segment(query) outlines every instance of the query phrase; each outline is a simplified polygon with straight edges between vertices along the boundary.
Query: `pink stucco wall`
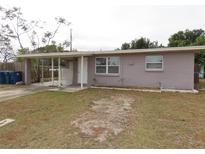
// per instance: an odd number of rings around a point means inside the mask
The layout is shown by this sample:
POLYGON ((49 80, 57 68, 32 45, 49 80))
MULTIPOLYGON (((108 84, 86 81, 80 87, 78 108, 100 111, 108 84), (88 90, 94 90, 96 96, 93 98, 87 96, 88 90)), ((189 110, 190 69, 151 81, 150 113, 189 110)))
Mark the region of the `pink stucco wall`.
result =
POLYGON ((117 55, 120 56, 120 72, 119 76, 97 75, 95 73, 95 57, 89 57, 88 68, 88 84, 91 85, 112 86, 129 87, 160 87, 161 82, 162 87, 168 89, 194 89, 194 52, 173 53, 168 53, 146 54, 139 54, 117 55), (149 72, 145 70, 145 55, 163 55, 164 63, 164 70, 159 72, 149 72))

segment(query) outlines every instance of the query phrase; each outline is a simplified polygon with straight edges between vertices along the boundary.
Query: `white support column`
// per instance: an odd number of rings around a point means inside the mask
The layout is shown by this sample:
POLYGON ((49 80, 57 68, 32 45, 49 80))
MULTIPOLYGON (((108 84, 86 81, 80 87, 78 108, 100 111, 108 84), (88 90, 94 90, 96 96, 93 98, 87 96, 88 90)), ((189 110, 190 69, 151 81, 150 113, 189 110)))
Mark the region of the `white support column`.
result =
POLYGON ((80 76, 81 74, 81 88, 83 88, 83 71, 84 73, 83 69, 83 65, 84 63, 83 62, 83 58, 85 57, 81 56, 81 68, 80 72, 81 70, 80 76))
POLYGON ((60 88, 61 84, 61 74, 60 61, 60 56, 58 59, 58 85, 60 88))
POLYGON ((25 59, 24 64, 24 70, 25 68, 24 72, 25 70, 24 75, 24 81, 26 85, 28 81, 28 59, 25 59))
POLYGON ((42 67, 41 71, 42 75, 42 79, 41 80, 43 84, 44 81, 44 68, 43 70, 44 66, 44 59, 42 59, 42 67))
POLYGON ((30 84, 31 82, 31 60, 29 59, 25 59, 24 64, 24 70, 25 68, 24 73, 24 80, 25 84, 30 84))
POLYGON ((52 57, 51 61, 52 67, 51 71, 52 79, 52 87, 54 84, 54 59, 52 57))

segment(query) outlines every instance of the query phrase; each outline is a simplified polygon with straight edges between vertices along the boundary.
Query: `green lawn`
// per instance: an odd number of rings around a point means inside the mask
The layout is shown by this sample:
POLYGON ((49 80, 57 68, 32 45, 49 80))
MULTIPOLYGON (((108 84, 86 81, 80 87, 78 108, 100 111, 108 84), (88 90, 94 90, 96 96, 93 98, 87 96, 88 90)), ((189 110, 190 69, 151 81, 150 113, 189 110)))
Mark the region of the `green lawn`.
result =
POLYGON ((15 122, 0 129, 0 148, 205 148, 205 93, 193 94, 167 93, 157 93, 126 91, 110 90, 94 89, 88 89, 76 93, 56 92, 44 92, 26 96, 0 103, 0 119, 11 118, 16 119, 15 122), (126 129, 121 133, 119 135, 110 137, 106 142, 100 143, 87 138, 83 138, 77 133, 79 130, 71 126, 71 121, 81 114, 89 109, 92 101, 111 96, 117 94, 123 94, 132 97, 136 100, 132 105, 132 111, 126 129))

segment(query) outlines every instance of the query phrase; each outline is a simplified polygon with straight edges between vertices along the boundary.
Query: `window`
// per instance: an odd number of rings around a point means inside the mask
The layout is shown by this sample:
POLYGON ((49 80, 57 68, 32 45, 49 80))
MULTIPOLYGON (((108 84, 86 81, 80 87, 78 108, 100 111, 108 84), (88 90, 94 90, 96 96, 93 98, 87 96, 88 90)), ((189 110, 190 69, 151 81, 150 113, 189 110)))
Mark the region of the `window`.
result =
POLYGON ((96 58, 96 73, 103 74, 107 73, 106 72, 106 58, 96 58))
POLYGON ((114 75, 119 74, 120 60, 120 58, 118 57, 97 57, 96 60, 96 74, 112 74, 114 75))
POLYGON ((108 74, 118 74, 119 72, 119 68, 120 62, 119 61, 119 57, 108 57, 108 74))
POLYGON ((163 56, 146 56, 145 59, 145 70, 148 71, 163 71, 163 56))

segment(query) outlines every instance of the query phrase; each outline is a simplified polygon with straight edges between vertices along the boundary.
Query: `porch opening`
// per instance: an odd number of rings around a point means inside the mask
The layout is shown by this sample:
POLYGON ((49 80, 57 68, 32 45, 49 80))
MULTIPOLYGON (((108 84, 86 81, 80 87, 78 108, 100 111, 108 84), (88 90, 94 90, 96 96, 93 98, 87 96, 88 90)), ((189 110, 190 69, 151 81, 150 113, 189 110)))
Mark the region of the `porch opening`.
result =
POLYGON ((29 71, 30 73, 30 82, 33 83, 37 83, 45 86, 62 87, 64 88, 70 86, 80 86, 82 89, 85 84, 87 84, 88 77, 87 79, 88 72, 87 74, 88 69, 87 68, 88 62, 87 57, 86 57, 80 56, 82 57, 62 57, 64 58, 58 57, 45 58, 33 59, 26 59, 25 62, 25 83, 29 81, 29 71), (29 62, 30 60, 30 64, 29 66, 29 62))

